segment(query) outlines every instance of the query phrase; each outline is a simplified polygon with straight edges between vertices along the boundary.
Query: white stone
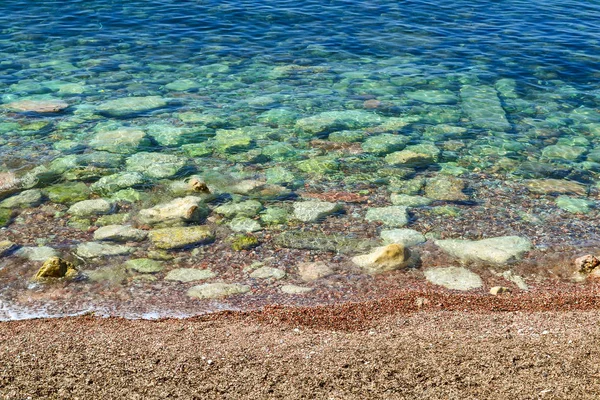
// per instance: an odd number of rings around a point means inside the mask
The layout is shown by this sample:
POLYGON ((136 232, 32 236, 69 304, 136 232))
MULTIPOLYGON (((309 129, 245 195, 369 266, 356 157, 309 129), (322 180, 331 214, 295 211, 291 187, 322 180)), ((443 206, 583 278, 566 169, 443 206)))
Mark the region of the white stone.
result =
POLYGON ((465 291, 482 287, 483 282, 480 276, 465 268, 459 267, 444 267, 442 268, 433 268, 424 271, 425 277, 431 283, 445 287, 449 289, 465 291))

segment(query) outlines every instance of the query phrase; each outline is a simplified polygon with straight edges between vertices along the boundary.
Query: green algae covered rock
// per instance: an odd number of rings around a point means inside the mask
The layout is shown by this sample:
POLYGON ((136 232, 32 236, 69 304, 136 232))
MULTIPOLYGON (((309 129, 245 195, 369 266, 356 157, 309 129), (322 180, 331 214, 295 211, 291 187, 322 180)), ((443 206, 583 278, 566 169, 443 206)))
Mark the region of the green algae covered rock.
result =
POLYGON ((46 194, 51 201, 55 203, 66 204, 70 204, 88 199, 90 194, 90 190, 86 184, 81 182, 67 182, 69 183, 56 184, 45 189, 46 194))
POLYGON ((249 235, 241 235, 233 238, 231 245, 231 248, 235 251, 248 250, 258 246, 260 244, 258 239, 256 237, 249 235))
POLYGON ((3 227, 8 226, 11 221, 12 217, 12 212, 10 209, 0 208, 0 227, 3 227))
POLYGON ((403 149, 410 139, 405 136, 393 134, 385 133, 375 136, 371 136, 364 141, 361 146, 366 153, 371 153, 379 155, 383 155, 403 149))

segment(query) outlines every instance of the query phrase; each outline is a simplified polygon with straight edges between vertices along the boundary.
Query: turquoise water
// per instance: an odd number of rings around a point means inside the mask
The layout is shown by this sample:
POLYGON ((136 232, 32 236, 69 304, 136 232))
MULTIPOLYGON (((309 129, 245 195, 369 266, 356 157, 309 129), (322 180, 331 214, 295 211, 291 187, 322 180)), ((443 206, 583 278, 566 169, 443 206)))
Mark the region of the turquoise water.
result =
MULTIPOLYGON (((558 1, 452 2, 291 2, 131 1, 124 5, 112 1, 32 2, 7 0, 0 7, 0 227, 0 282, 0 319, 93 312, 134 317, 190 315, 224 309, 249 309, 271 304, 317 304, 377 297, 395 290, 428 287, 426 270, 436 267, 465 266, 484 280, 472 291, 482 294, 496 284, 525 290, 508 277, 519 276, 533 291, 540 282, 584 280, 573 268, 573 258, 589 253, 598 255, 598 199, 600 164, 600 6, 596 2, 558 1), (448 239, 474 240, 515 235, 528 242, 527 249, 501 260, 453 252, 436 241, 448 239), (402 242, 412 255, 403 263, 376 271, 353 259, 386 244, 402 242), (67 278, 32 280, 42 263, 55 255, 70 262, 76 271, 67 278), (223 283, 243 293, 214 299, 198 299, 191 288, 204 283, 223 283), (305 262, 324 262, 322 276, 310 280, 300 265, 305 262), (187 282, 175 279, 196 270, 187 282)), ((498 252, 516 251, 514 243, 498 252)))

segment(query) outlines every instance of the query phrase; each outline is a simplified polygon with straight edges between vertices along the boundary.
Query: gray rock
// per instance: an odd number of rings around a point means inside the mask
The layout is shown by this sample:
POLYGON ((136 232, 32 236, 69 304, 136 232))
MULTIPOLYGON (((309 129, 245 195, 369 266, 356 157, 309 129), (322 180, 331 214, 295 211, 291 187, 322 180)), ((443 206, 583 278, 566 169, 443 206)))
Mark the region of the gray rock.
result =
POLYGON ((126 97, 107 101, 99 105, 97 109, 100 113, 112 116, 121 117, 139 113, 145 112, 164 107, 167 105, 167 101, 159 96, 143 96, 139 97, 134 96, 130 97, 126 97))
POLYGON ((431 178, 433 179, 428 179, 426 184, 425 191, 427 197, 437 200, 454 201, 463 201, 469 198, 462 192, 465 187, 465 182, 461 179, 447 176, 441 177, 431 178))
POLYGON ((135 172, 124 172, 102 177, 96 182, 90 186, 91 190, 97 193, 100 193, 105 195, 114 193, 120 190, 130 188, 142 186, 148 183, 148 180, 141 173, 135 172))
POLYGON ((228 225, 233 231, 238 232, 253 232, 257 231, 262 230, 262 228, 259 222, 255 220, 245 217, 235 217, 228 225))
POLYGON ((120 242, 135 241, 137 242, 142 241, 146 238, 148 234, 146 231, 137 229, 127 225, 109 225, 97 229, 94 233, 94 240, 99 241, 111 241, 120 242))
POLYGON ((429 198, 421 196, 414 196, 403 194, 392 194, 390 199, 393 205, 403 206, 410 207, 420 207, 427 206, 433 203, 433 200, 429 198))
POLYGON ((202 197, 192 196, 188 196, 175 199, 167 203, 160 204, 148 209, 139 210, 138 219, 141 223, 153 225, 159 224, 163 226, 174 226, 192 222, 201 222, 210 212, 208 208, 202 201, 202 197))
POLYGON ((166 275, 164 279, 170 281, 189 282, 210 279, 216 276, 217 274, 209 269, 182 268, 172 270, 166 275))
POLYGON ((394 243, 401 244, 406 247, 411 247, 426 242, 425 236, 419 232, 411 229, 394 229, 390 230, 383 230, 380 235, 385 244, 394 243))
POLYGON ((316 280, 330 275, 334 273, 333 269, 323 262, 319 261, 320 262, 308 262, 302 263, 298 265, 298 272, 300 276, 303 280, 308 282, 316 280))
POLYGON ((35 247, 29 247, 25 246, 18 249, 14 254, 20 257, 25 258, 31 261, 44 261, 50 258, 59 256, 58 252, 54 249, 50 247, 45 246, 35 247))
POLYGON ((124 255, 132 253, 134 249, 128 246, 107 244, 95 242, 89 242, 85 243, 78 244, 76 251, 80 257, 89 258, 94 258, 106 256, 111 256, 124 255))
POLYGON ((250 274, 250 277, 257 279, 269 279, 271 278, 277 280, 284 278, 286 275, 285 271, 277 268, 268 267, 264 266, 257 269, 250 274))
POLYGON ((254 200, 248 200, 243 202, 235 203, 230 203, 222 205, 214 209, 215 213, 223 215, 229 218, 236 216, 247 217, 253 217, 257 215, 263 208, 262 204, 258 201, 254 200))
POLYGON ((219 298, 229 297, 229 296, 246 293, 250 291, 250 286, 240 284, 214 283, 205 284, 194 286, 188 290, 187 295, 191 297, 202 299, 219 298))
POLYGON ((71 215, 81 217, 101 215, 108 214, 112 214, 115 210, 115 204, 104 199, 95 199, 93 200, 86 200, 78 202, 72 205, 67 212, 71 215))
POLYGON ((372 222, 382 222, 385 226, 396 227, 402 227, 408 224, 408 216, 407 207, 401 206, 386 206, 388 207, 372 208, 368 208, 365 218, 366 220, 372 222))
POLYGON ((458 97, 453 93, 449 91, 445 90, 416 90, 418 91, 409 92, 405 93, 408 98, 422 102, 430 104, 452 104, 458 102, 458 97))
POLYGON ((503 236, 475 241, 451 239, 445 240, 438 240, 434 243, 448 254, 458 258, 463 262, 473 262, 497 265, 504 265, 519 260, 527 252, 533 248, 531 242, 526 238, 515 236, 503 236))
POLYGON ((205 226, 191 226, 189 227, 178 227, 158 229, 150 231, 148 235, 153 244, 158 248, 167 250, 172 249, 176 249, 199 244, 204 244, 212 242, 214 239, 214 235, 210 228, 205 226))
POLYGON ((446 267, 442 268, 433 268, 424 271, 425 277, 431 283, 445 287, 449 289, 465 291, 482 287, 483 286, 483 282, 480 276, 465 268, 459 267, 446 267))
POLYGON ((128 157, 126 161, 127 170, 131 172, 139 172, 150 178, 163 179, 172 178, 180 175, 184 173, 189 169, 188 160, 184 158, 168 154, 141 152, 128 157))
POLYGON ((88 145, 95 150, 107 151, 112 153, 127 154, 132 154, 151 147, 151 143, 145 132, 139 129, 131 128, 122 128, 115 130, 97 132, 88 145))
POLYGON ((462 107, 474 126, 495 131, 504 131, 509 130, 511 126, 506 117, 506 115, 496 91, 494 88, 486 86, 472 86, 466 85, 461 88, 460 93, 462 107))
POLYGON ((356 129, 379 125, 385 120, 382 117, 375 113, 357 110, 348 110, 344 111, 330 111, 321 113, 313 116, 300 119, 296 121, 296 127, 301 130, 308 133, 315 134, 340 130, 351 129, 356 129))
POLYGON ((132 270, 141 273, 156 273, 162 271, 164 268, 162 262, 146 258, 141 258, 137 259, 132 259, 125 262, 124 265, 128 270, 132 270))
POLYGON ((11 209, 16 208, 20 208, 35 207, 43 203, 44 197, 41 191, 34 189, 30 189, 22 192, 16 195, 10 197, 0 202, 0 208, 7 208, 11 209))
POLYGON ((305 201, 303 202, 298 202, 294 203, 294 216, 301 221, 306 222, 316 222, 325 218, 325 217, 341 210, 341 205, 337 203, 318 201, 305 201))

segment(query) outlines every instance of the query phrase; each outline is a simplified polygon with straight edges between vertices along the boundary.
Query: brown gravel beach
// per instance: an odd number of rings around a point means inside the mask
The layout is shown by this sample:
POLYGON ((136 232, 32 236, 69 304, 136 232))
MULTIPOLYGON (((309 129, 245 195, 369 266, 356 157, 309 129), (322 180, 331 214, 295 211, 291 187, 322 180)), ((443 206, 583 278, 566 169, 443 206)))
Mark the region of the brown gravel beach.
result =
POLYGON ((432 292, 398 294, 382 300, 314 308, 269 307, 257 312, 212 314, 201 318, 157 321, 86 317, 0 323, 0 399, 76 398, 81 399, 228 398, 381 399, 502 398, 535 399, 594 399, 600 396, 600 351, 597 344, 600 339, 599 297, 582 291, 568 296, 510 295, 495 297, 432 292))

